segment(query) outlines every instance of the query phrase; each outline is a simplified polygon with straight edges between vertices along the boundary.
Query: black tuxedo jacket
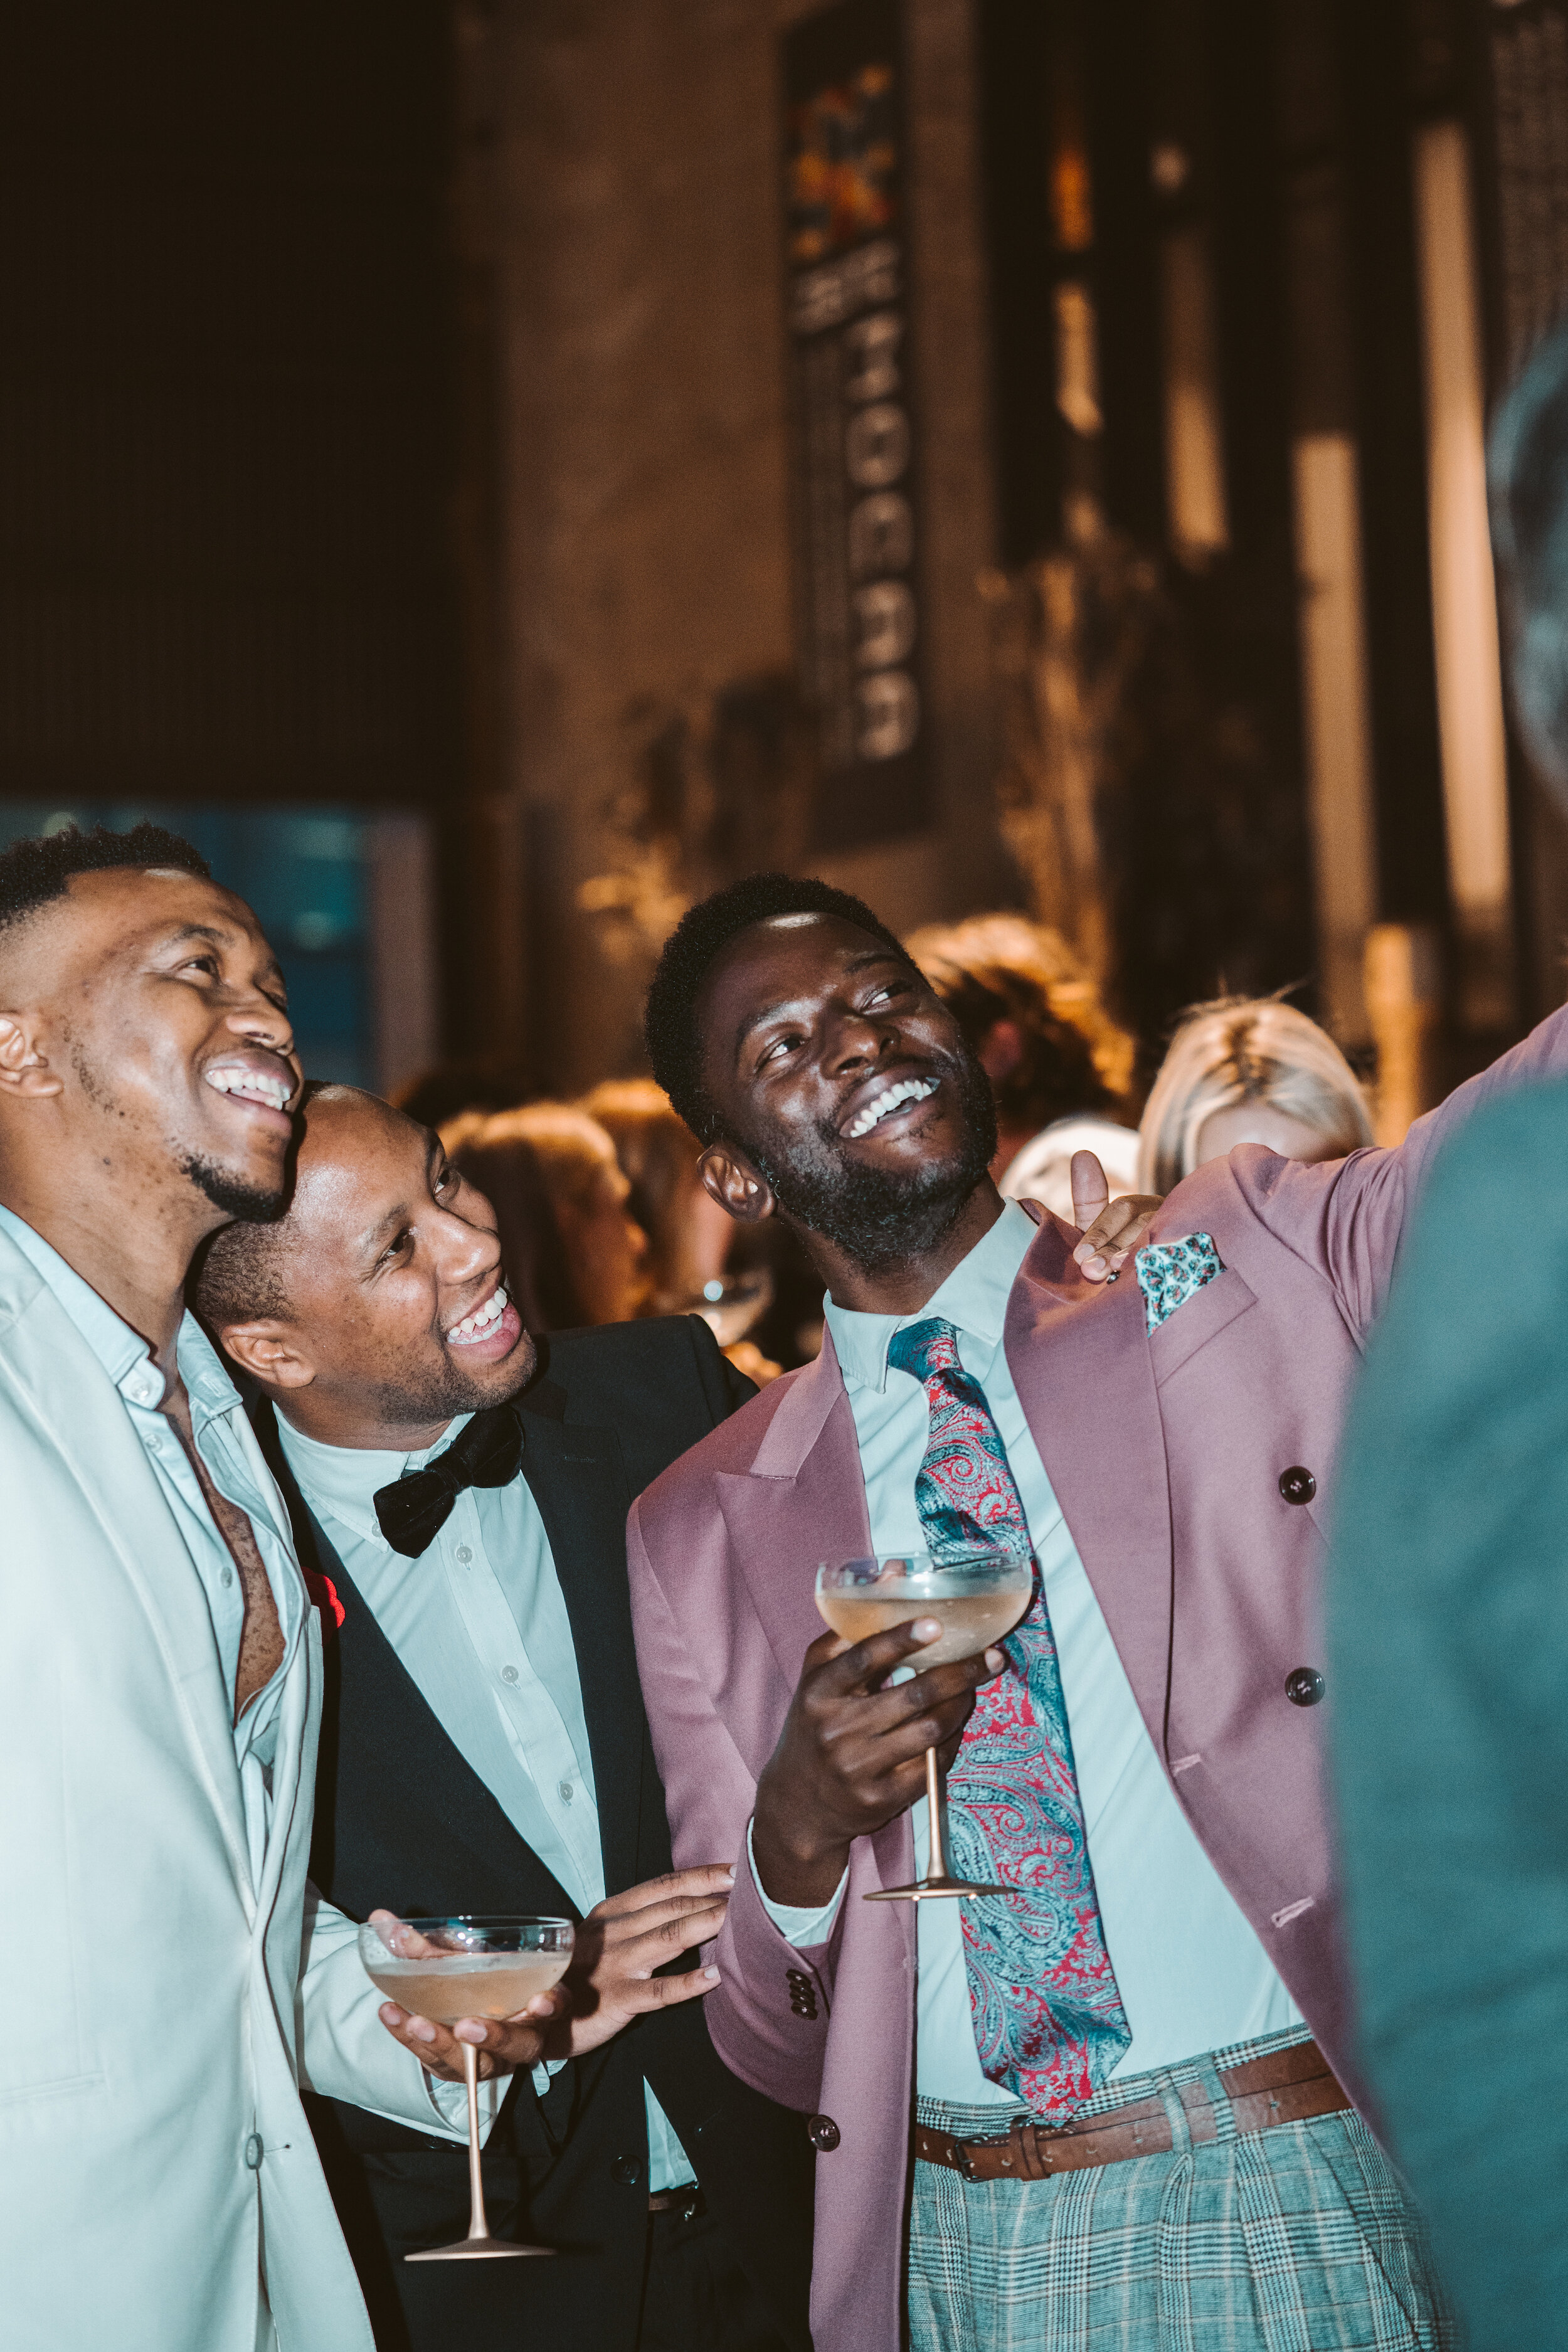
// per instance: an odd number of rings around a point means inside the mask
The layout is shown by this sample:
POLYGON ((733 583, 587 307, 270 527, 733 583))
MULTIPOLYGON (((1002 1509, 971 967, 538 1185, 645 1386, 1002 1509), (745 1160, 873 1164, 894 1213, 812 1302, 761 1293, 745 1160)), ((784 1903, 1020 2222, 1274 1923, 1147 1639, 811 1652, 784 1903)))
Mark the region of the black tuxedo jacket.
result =
MULTIPOLYGON (((699 2000, 642 2018, 602 2048, 563 2067, 542 2101, 527 2078, 514 2082, 486 2156, 511 2155, 521 2168, 525 2229, 568 2258, 500 2266, 530 2343, 557 2321, 596 2352, 632 2352, 646 2241, 647 2156, 642 2086, 645 2077, 680 2137, 713 2214, 791 2343, 807 2347, 812 2158, 803 2121, 737 2081, 713 2053, 699 2000)), ((697 1318, 668 1318, 550 1337, 522 1402, 523 1475, 542 1517, 572 1624, 597 1798, 608 1895, 671 1870, 669 1832, 637 1681, 626 1581, 624 1526, 632 1497, 752 1392, 697 1318)), ((311 1874, 325 1897, 355 1919, 384 1905, 408 1916, 526 1912, 575 1916, 575 1906, 442 1729, 302 1499, 283 1456, 269 1404, 253 1408, 258 1435, 288 1503, 302 1562, 331 1577, 344 1616, 338 1630, 327 1622, 327 1669, 311 1874)), ((403 2182, 428 2177, 429 2242, 438 2242, 467 2208, 463 2151, 335 2101, 311 2100, 312 2122, 374 2312, 391 2280, 394 2253, 378 2245, 367 2181, 395 2169, 403 2182)))

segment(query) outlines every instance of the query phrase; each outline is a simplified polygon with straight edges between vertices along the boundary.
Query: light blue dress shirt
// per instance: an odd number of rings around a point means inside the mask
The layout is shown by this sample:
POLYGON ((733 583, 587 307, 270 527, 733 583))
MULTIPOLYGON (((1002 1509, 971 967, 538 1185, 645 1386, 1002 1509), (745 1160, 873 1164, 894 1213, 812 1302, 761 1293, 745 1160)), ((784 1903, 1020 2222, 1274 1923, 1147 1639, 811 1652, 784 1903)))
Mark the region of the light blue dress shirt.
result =
MULTIPOLYGON (((984 1388, 1019 1490, 1056 1638, 1091 1862, 1106 1941, 1132 2035, 1112 2074, 1122 2077, 1300 2023, 1300 2013, 1249 1924, 1205 1853, 1163 1771, 1026 1420, 1002 1344, 1008 1297, 1037 1230, 1023 1207, 1009 1202, 992 1228, 919 1312, 902 1318, 848 1312, 828 1298, 824 1308, 855 1417, 875 1552, 890 1556, 925 1549, 914 1486, 927 1444, 930 1416, 923 1385, 887 1363, 888 1346, 898 1329, 936 1316, 955 1325, 962 1365, 984 1388)), ((957 1903, 918 1905, 917 2089, 954 2104, 1017 2105, 1016 2095, 984 2077, 974 2043, 957 1903)), ((775 1925, 798 1949, 826 1938, 843 1889, 818 1913, 764 1902, 775 1925)), ((924 1799, 912 1811, 918 1868, 924 1872, 930 1847, 924 1799)))
MULTIPOLYGON (((284 1507, 247 1420, 239 1395, 199 1324, 186 1313, 177 1336, 176 1359, 189 1402, 195 1445, 215 1487, 248 1518, 273 1595, 285 1646, 281 1666, 239 1715, 233 1730, 253 1885, 259 1885, 266 1849, 280 1693, 303 1626, 308 1600, 294 1559, 284 1507)), ((224 1683, 232 1701, 236 1690, 245 1609, 244 1588, 226 1542, 215 1522, 178 1432, 162 1408, 167 1387, 150 1348, 36 1231, 12 1211, 0 1204, 0 1227, 29 1260, 114 1382, 195 1569, 207 1602, 224 1683)))
MULTIPOLYGON (((584 1915, 605 1895, 597 1802, 573 1634, 546 1529, 526 1481, 521 1475, 504 1487, 465 1489, 435 1541, 415 1560, 385 1543, 374 1516, 374 1495, 409 1470, 422 1468, 458 1436, 470 1416, 455 1418, 436 1447, 414 1454, 334 1447, 308 1437, 279 1412, 283 1451, 307 1503, 322 1522, 345 1570, 438 1722, 517 1830, 584 1915)), ((651 2192, 692 2182, 694 2172, 667 2117, 646 2084, 651 2192)), ((535 2085, 544 2088, 547 2070, 539 2068, 535 2085)))

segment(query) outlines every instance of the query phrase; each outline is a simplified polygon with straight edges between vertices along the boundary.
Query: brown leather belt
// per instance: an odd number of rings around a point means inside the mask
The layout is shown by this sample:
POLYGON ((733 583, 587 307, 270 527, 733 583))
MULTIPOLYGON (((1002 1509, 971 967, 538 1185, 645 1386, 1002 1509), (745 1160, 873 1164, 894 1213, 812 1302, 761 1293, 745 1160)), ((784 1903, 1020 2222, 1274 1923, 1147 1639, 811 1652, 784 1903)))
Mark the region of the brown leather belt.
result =
MULTIPOLYGON (((1005 2137, 963 2140, 917 2124, 915 2134, 916 2157, 956 2169, 970 2182, 1005 2178, 1037 2179, 1172 2150, 1174 2142, 1171 2121, 1157 2095, 1054 2128, 1020 2118, 1005 2137)), ((1352 2105, 1314 2042, 1309 2040, 1217 2073, 1239 2136, 1350 2108, 1352 2105)), ((1192 2142, 1214 2141, 1219 2135, 1215 2111, 1201 2082, 1181 2084, 1180 2096, 1192 2142)))

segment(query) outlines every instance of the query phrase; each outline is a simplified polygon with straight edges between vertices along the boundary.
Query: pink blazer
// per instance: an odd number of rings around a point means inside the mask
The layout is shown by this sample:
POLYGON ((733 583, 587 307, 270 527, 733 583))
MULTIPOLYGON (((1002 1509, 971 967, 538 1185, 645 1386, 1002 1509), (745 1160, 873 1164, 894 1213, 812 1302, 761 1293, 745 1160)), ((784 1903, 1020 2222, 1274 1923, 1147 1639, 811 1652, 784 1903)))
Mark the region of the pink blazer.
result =
MULTIPOLYGON (((1211 1234, 1225 1269, 1150 1336, 1136 1279, 1096 1288, 1072 1265, 1075 1232, 1046 1214, 1009 1302, 1005 1344, 1022 1404, 1155 1746, 1195 1831, 1342 2079, 1357 2086, 1323 1769, 1324 1710, 1287 1697, 1293 1671, 1320 1665, 1324 1516, 1345 1402, 1369 1326, 1383 1305, 1410 1200, 1434 1150, 1479 1102, 1505 1086, 1568 1071, 1568 1012, 1562 1013, 1415 1127, 1402 1147, 1308 1168, 1250 1146, 1199 1171, 1171 1194, 1148 1238, 1211 1234), (1317 1483, 1310 1500, 1288 1500, 1281 1474, 1303 1467, 1317 1483)), ((914 1906, 863 1903, 863 1892, 914 1874, 907 1815, 853 1848, 849 1887, 827 1944, 797 1951, 773 1927, 756 1894, 744 1847, 757 1779, 778 1738, 807 1645, 824 1630, 812 1599, 817 1562, 869 1552, 867 1507, 850 1405, 830 1341, 816 1362, 772 1384, 663 1475, 633 1507, 627 1538, 641 1676, 679 1866, 735 1857, 736 1886, 715 1954, 722 1979, 705 2003, 714 2043, 734 2073, 806 2116, 818 2150, 813 2324, 818 2352, 898 2352, 910 2165, 916 1952, 914 1906)))

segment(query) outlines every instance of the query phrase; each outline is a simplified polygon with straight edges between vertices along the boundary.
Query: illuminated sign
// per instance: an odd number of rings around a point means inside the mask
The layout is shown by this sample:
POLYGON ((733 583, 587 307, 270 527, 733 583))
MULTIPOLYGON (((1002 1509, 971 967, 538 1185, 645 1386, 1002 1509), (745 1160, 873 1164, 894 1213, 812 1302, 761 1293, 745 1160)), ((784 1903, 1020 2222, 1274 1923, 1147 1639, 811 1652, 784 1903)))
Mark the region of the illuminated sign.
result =
POLYGON ((819 785, 815 835, 818 847, 847 847, 916 829, 928 820, 926 723, 921 680, 921 551, 903 195, 903 65, 897 0, 845 0, 783 36, 786 104, 785 221, 798 658, 803 691, 819 727, 819 785))

